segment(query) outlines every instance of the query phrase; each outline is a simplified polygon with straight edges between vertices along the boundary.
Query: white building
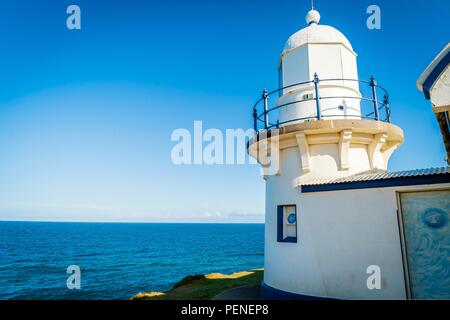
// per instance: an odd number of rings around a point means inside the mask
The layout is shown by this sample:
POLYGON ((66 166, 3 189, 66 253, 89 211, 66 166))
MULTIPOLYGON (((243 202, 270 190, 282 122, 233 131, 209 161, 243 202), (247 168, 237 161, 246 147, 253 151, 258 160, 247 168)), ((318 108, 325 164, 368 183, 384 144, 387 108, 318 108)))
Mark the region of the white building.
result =
POLYGON ((262 297, 292 299, 315 298, 363 299, 450 298, 450 229, 448 221, 450 210, 450 168, 445 168, 386 173, 389 158, 403 142, 403 130, 390 122, 390 110, 387 92, 376 84, 373 78, 368 82, 358 80, 356 54, 348 39, 333 27, 319 24, 320 14, 313 9, 306 16, 308 26, 292 35, 287 41, 279 62, 280 89, 271 93, 265 92, 254 108, 255 129, 260 133, 249 142, 248 152, 262 164, 266 183, 265 271, 262 297), (362 94, 364 88, 369 94, 362 94))
POLYGON ((423 91, 426 98, 431 101, 433 111, 438 122, 446 150, 447 163, 450 164, 450 43, 445 47, 426 69, 418 80, 417 83, 419 90, 423 91))

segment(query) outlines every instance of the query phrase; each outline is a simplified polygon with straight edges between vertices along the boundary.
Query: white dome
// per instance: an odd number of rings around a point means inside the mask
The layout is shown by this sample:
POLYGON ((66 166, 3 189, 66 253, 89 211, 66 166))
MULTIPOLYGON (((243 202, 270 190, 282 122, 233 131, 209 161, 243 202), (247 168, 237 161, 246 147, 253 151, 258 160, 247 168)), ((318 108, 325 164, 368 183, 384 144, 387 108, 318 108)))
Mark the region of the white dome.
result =
POLYGON ((311 25, 305 28, 300 30, 292 35, 287 41, 284 47, 283 54, 284 54, 307 43, 341 43, 349 49, 353 51, 351 44, 347 38, 338 30, 330 26, 324 25, 320 25, 313 23, 311 25))

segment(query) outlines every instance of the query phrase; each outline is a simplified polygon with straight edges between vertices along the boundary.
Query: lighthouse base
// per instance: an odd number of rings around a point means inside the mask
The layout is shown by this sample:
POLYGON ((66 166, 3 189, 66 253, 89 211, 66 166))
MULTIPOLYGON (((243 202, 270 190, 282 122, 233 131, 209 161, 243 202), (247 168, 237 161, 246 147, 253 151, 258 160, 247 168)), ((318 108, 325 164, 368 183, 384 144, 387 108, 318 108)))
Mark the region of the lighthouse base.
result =
POLYGON ((270 286, 263 282, 261 285, 261 299, 264 300, 334 300, 336 299, 329 298, 297 294, 277 289, 270 286))

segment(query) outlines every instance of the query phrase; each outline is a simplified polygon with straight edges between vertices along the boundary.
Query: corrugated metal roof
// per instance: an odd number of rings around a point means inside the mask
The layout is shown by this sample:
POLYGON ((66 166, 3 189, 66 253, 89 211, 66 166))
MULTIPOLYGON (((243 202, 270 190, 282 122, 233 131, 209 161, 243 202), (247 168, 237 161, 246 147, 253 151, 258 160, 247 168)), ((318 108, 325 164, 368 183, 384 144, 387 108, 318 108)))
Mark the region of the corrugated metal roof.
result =
MULTIPOLYGON (((326 180, 321 180, 313 181, 306 183, 302 184, 302 186, 307 186, 326 185, 348 183, 358 182, 375 181, 391 179, 413 177, 428 176, 450 174, 450 167, 443 167, 439 168, 435 168, 419 169, 402 171, 392 172, 376 172, 362 173, 346 177, 341 178, 337 178, 326 180)), ((449 180, 450 183, 450 177, 449 180)))

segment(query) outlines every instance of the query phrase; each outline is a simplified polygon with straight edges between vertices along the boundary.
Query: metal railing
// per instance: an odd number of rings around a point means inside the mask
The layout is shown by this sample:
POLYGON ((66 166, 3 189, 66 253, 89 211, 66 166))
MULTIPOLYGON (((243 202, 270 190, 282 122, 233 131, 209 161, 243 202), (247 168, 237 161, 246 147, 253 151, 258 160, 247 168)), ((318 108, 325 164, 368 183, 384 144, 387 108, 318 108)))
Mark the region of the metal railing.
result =
POLYGON ((313 80, 289 85, 270 92, 264 89, 261 98, 257 101, 253 107, 253 122, 255 131, 268 130, 293 122, 311 120, 326 120, 327 118, 346 117, 354 119, 355 117, 359 118, 386 122, 390 122, 390 114, 389 96, 387 90, 378 85, 373 75, 369 81, 350 79, 319 79, 318 75, 314 74, 313 80), (369 96, 365 96, 361 92, 361 96, 320 96, 320 84, 333 81, 342 81, 355 82, 366 85, 370 88, 369 96), (361 101, 361 116, 351 115, 332 115, 328 114, 324 115, 321 108, 321 101, 328 99, 356 99, 361 101), (290 119, 281 122, 277 118, 275 123, 270 120, 270 115, 276 111, 294 104, 302 103, 315 100, 316 111, 316 115, 307 117, 290 119), (269 101, 271 97, 279 93, 283 94, 285 90, 310 84, 314 84, 314 97, 294 101, 290 101, 282 104, 269 107, 269 101), (371 111, 363 115, 363 103, 368 104, 371 111), (262 104, 263 111, 259 113, 258 109, 260 109, 262 104), (381 100, 379 96, 380 91, 382 95, 381 100))

